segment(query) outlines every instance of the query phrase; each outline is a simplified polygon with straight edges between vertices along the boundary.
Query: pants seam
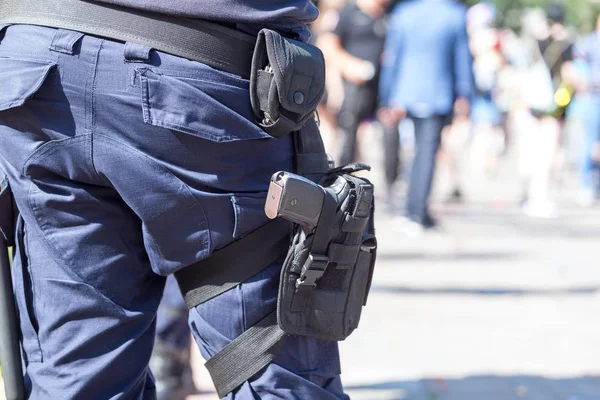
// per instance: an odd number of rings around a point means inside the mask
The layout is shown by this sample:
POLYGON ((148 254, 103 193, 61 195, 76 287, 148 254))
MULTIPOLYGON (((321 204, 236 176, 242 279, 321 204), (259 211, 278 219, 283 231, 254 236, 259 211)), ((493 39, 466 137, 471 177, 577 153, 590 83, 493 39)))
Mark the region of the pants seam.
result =
MULTIPOLYGON (((96 98, 97 76, 100 53, 103 47, 104 40, 101 40, 95 54, 94 59, 91 80, 91 88, 89 93, 86 93, 86 126, 88 123, 88 112, 90 113, 89 120, 89 127, 85 127, 90 133, 91 137, 89 150, 90 152, 90 162, 91 170, 99 181, 106 182, 101 177, 95 165, 94 148, 95 134, 96 128, 95 124, 96 120, 96 98), (89 104, 90 110, 88 110, 88 102, 89 104), (89 101, 87 100, 89 95, 89 101)), ((86 85, 86 91, 88 86, 86 85)))

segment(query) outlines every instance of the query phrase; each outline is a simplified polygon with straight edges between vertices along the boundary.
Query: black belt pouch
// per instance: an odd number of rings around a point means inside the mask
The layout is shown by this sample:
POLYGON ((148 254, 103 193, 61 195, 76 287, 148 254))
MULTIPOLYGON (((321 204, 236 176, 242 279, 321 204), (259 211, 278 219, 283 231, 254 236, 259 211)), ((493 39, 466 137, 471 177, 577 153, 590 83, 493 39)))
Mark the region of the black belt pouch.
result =
POLYGON ((253 57, 250 82, 250 96, 253 112, 259 124, 266 132, 275 137, 283 137, 300 129, 313 114, 323 95, 325 86, 325 63, 323 55, 319 49, 315 46, 285 37, 274 31, 267 29, 262 29, 259 33, 253 57))

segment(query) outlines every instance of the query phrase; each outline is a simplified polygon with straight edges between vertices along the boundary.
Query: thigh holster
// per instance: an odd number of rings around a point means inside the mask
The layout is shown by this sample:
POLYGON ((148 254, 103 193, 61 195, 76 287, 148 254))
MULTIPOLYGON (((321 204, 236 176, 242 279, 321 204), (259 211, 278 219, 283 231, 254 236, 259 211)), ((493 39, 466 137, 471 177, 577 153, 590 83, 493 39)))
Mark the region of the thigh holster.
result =
POLYGON ((238 388, 275 358, 288 335, 303 335, 329 340, 343 340, 356 328, 369 290, 377 248, 373 225, 373 185, 367 180, 352 173, 369 168, 358 163, 330 170, 323 144, 314 116, 316 107, 323 93, 324 83, 324 62, 319 50, 312 46, 289 39, 269 30, 263 30, 259 35, 254 53, 250 87, 251 101, 258 124, 275 138, 292 135, 295 148, 295 173, 279 172, 273 175, 265 209, 267 214, 273 221, 246 236, 215 252, 211 257, 175 273, 188 307, 192 308, 240 284, 275 262, 283 261, 276 309, 233 341, 206 363, 220 398, 238 388))
MULTIPOLYGON (((206 362, 206 366, 220 397, 236 389, 271 362, 275 358, 288 335, 304 335, 329 340, 344 340, 358 325, 362 308, 366 303, 372 277, 377 247, 373 222, 373 186, 368 180, 351 174, 368 167, 360 164, 352 164, 324 173, 322 167, 326 165, 326 157, 318 130, 314 128, 293 133, 297 151, 297 171, 314 178, 321 177, 318 184, 306 179, 303 183, 322 194, 308 202, 317 205, 319 209, 304 220, 295 220, 280 207, 278 214, 268 215, 277 218, 243 238, 215 252, 211 257, 175 273, 188 308, 194 307, 238 285, 278 260, 284 260, 281 272, 277 308, 206 362)), ((282 187, 281 204, 294 204, 293 194, 282 187)), ((272 187, 283 173, 291 179, 300 179, 299 175, 281 172, 273 176, 272 187)), ((295 204, 310 196, 306 190, 295 204)))

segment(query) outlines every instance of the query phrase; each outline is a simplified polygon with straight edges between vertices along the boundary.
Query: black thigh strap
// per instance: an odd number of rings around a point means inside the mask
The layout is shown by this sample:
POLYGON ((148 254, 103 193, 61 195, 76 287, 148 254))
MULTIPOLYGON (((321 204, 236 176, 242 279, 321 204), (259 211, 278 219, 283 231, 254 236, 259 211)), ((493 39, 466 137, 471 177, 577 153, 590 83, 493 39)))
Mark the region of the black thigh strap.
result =
POLYGON ((249 234, 245 237, 215 252, 208 258, 182 269, 174 273, 188 308, 192 308, 242 283, 275 262, 279 258, 285 255, 289 248, 289 241, 290 223, 282 219, 276 219, 249 234))
POLYGON ((207 361, 205 365, 210 374, 219 397, 223 398, 230 392, 235 390, 270 363, 280 351, 285 341, 286 333, 280 329, 277 323, 276 311, 273 311, 234 340, 222 350, 207 361))

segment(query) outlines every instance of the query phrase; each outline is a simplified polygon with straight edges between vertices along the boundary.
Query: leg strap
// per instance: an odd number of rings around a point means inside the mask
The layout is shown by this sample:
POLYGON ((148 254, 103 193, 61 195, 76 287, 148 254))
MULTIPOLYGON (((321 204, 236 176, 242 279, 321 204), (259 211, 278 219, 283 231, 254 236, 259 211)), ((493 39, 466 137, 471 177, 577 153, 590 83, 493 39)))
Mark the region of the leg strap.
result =
POLYGON ((276 311, 274 310, 256 324, 243 333, 217 354, 208 360, 205 365, 209 372, 220 398, 225 397, 228 393, 233 391, 265 367, 274 359, 281 349, 285 341, 286 333, 278 327, 276 311))
MULTIPOLYGON (((213 253, 211 257, 178 271, 175 275, 188 308, 192 308, 209 300, 247 280, 286 254, 289 248, 290 238, 290 225, 287 221, 280 219, 272 221, 241 239, 213 253)), ((246 331, 218 353, 207 361, 205 365, 210 374, 219 397, 223 397, 240 386, 272 361, 283 345, 286 334, 278 327, 276 311, 272 311, 264 318, 246 331)))

